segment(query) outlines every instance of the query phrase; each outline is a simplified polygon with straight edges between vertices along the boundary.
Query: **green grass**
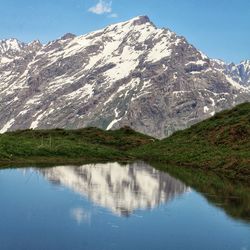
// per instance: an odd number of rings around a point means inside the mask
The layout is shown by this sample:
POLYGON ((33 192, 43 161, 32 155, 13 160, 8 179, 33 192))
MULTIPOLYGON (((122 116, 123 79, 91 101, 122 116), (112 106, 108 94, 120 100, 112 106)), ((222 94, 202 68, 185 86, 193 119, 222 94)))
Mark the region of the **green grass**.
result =
POLYGON ((85 129, 73 130, 54 129, 52 130, 26 130, 6 133, 0 136, 0 163, 2 166, 11 164, 32 163, 85 163, 94 162, 117 161, 125 161, 133 159, 133 157, 127 154, 127 150, 146 144, 152 143, 152 138, 134 131, 129 128, 124 128, 113 131, 105 131, 95 128, 83 128, 85 129))
POLYGON ((0 135, 0 167, 25 166, 30 165, 45 166, 71 164, 78 165, 86 163, 120 161, 118 162, 141 160, 147 161, 155 168, 168 172, 173 176, 181 180, 187 185, 202 193, 213 204, 224 209, 229 216, 246 221, 250 221, 250 106, 249 102, 238 106, 233 109, 219 113, 209 119, 195 125, 188 129, 177 132, 170 137, 160 141, 148 136, 138 133, 127 127, 113 131, 105 131, 95 128, 88 128, 73 130, 54 129, 50 130, 29 130, 10 132, 0 135))
POLYGON ((136 132, 128 127, 113 131, 105 131, 95 128, 87 128, 75 130, 65 130, 61 129, 45 130, 26 130, 6 133, 0 136, 0 165, 5 165, 37 163, 85 163, 96 162, 142 160, 158 162, 195 169, 202 169, 208 171, 212 171, 222 176, 235 180, 243 181, 249 183, 250 179, 250 103, 245 103, 238 106, 231 110, 225 111, 217 114, 213 117, 197 124, 188 129, 177 132, 170 137, 160 141, 154 140, 150 137, 136 132))
POLYGON ((234 109, 218 113, 213 117, 197 124, 188 129, 177 132, 170 137, 160 141, 156 142, 152 145, 145 145, 130 151, 133 156, 148 161, 152 161, 166 163, 173 165, 188 167, 195 169, 199 168, 206 170, 213 171, 222 176, 225 176, 231 179, 236 180, 250 181, 250 102, 236 106, 234 109))

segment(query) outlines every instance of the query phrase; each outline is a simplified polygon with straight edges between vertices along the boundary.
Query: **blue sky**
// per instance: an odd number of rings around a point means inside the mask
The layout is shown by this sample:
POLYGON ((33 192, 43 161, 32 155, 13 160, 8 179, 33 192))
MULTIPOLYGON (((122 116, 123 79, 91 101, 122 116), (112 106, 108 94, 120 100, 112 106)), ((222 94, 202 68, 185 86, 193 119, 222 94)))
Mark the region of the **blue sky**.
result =
POLYGON ((231 61, 238 62, 244 59, 250 59, 250 0, 111 0, 43 0, 39 1, 29 0, 0 0, 0 39, 11 38, 17 38, 22 41, 28 42, 37 38, 44 43, 62 36, 64 34, 70 32, 79 35, 104 27, 108 24, 126 20, 139 15, 147 15, 158 27, 167 27, 179 34, 185 36, 189 42, 190 42, 209 56, 215 58, 219 58, 229 62, 231 61))

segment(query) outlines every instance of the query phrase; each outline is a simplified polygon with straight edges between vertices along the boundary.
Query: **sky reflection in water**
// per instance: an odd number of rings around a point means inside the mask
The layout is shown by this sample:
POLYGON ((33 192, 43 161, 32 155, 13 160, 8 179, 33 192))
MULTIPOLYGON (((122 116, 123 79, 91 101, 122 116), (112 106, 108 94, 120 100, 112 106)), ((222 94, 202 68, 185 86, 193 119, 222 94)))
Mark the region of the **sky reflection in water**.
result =
POLYGON ((132 164, 122 165, 116 163, 106 164, 86 165, 79 167, 68 166, 38 169, 13 169, 0 171, 0 197, 1 201, 0 232, 0 250, 41 249, 51 250, 82 249, 137 249, 151 249, 250 249, 250 228, 249 224, 237 221, 227 216, 222 209, 217 208, 207 202, 205 198, 180 181, 167 174, 154 169, 145 163, 140 162, 132 164))

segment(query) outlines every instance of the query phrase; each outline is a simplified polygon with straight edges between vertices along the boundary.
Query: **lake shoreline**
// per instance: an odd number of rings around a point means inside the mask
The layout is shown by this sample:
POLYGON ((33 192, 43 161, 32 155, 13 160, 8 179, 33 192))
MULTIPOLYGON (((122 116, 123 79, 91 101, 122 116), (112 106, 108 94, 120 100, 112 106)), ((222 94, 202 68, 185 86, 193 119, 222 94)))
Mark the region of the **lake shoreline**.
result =
POLYGON ((29 129, 21 131, 10 132, 0 135, 0 166, 26 164, 82 164, 86 163, 134 161, 156 162, 161 164, 178 166, 195 170, 200 169, 213 172, 222 177, 235 181, 250 183, 250 103, 244 103, 232 109, 218 113, 213 117, 194 125, 189 128, 182 131, 178 131, 171 136, 163 140, 159 140, 135 131, 129 127, 125 127, 117 130, 111 130, 107 131, 92 127, 74 130, 59 129, 41 130, 35 130, 29 129))
POLYGON ((213 204, 219 208, 223 208, 227 214, 237 220, 250 222, 250 187, 248 182, 229 179, 227 177, 219 175, 211 171, 206 171, 202 169, 182 167, 174 165, 155 162, 145 162, 138 160, 108 162, 92 161, 92 162, 77 160, 71 162, 69 158, 63 161, 45 162, 40 160, 40 162, 34 161, 11 164, 4 165, 0 165, 0 170, 15 169, 26 169, 27 167, 37 169, 47 169, 61 167, 68 167, 74 169, 77 167, 81 168, 83 166, 94 166, 117 163, 121 166, 131 165, 136 164, 143 165, 143 164, 152 166, 155 170, 167 173, 173 177, 178 179, 198 192, 203 194, 207 201, 213 204))

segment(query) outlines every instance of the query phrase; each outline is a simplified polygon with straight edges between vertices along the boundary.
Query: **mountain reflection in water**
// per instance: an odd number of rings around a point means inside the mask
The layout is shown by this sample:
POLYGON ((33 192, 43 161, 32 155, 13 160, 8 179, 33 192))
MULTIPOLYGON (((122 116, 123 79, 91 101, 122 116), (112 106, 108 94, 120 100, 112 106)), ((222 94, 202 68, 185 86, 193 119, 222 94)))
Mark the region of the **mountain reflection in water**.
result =
POLYGON ((75 166, 67 166, 38 169, 39 172, 42 173, 45 178, 51 182, 69 188, 75 192, 89 199, 96 204, 111 210, 115 214, 121 216, 128 216, 136 210, 141 209, 151 209, 167 202, 179 195, 190 190, 191 189, 180 181, 172 177, 168 173, 161 172, 142 162, 131 164, 121 165, 117 163, 99 164, 94 164, 84 165, 79 167, 75 166))

